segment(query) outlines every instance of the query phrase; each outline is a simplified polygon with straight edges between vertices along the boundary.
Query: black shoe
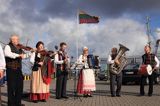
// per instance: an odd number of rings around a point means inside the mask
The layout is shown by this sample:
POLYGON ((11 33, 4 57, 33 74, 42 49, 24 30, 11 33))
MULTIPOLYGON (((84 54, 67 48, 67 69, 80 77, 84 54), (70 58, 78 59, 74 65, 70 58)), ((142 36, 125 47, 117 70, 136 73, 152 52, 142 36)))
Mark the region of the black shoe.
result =
POLYGON ((122 96, 118 94, 115 96, 120 97, 122 96))
POLYGON ((62 99, 60 97, 56 97, 56 99, 62 99))
POLYGON ((31 102, 35 103, 38 103, 38 100, 34 100, 31 102))
POLYGON ((87 94, 88 97, 94 97, 90 94, 87 94))
POLYGON ((148 94, 149 97, 153 96, 151 95, 153 94, 148 94))
POLYGON ((44 100, 41 100, 41 102, 46 102, 45 98, 44 100))
POLYGON ((85 94, 82 96, 86 98, 89 96, 85 94))
POLYGON ((64 96, 61 97, 67 99, 70 97, 64 96))
POLYGON ((115 95, 111 95, 111 97, 115 97, 115 95))
POLYGON ((145 96, 145 94, 139 94, 139 96, 145 96))

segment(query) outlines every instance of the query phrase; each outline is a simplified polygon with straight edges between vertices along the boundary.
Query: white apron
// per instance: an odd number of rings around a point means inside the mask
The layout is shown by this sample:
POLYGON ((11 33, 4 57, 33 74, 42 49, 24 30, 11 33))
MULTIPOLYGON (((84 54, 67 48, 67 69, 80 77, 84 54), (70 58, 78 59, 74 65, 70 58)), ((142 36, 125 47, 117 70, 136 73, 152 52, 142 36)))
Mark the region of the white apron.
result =
POLYGON ((95 82, 95 78, 93 69, 83 69, 82 72, 83 80, 82 78, 83 82, 83 90, 88 91, 95 91, 96 89, 95 82))

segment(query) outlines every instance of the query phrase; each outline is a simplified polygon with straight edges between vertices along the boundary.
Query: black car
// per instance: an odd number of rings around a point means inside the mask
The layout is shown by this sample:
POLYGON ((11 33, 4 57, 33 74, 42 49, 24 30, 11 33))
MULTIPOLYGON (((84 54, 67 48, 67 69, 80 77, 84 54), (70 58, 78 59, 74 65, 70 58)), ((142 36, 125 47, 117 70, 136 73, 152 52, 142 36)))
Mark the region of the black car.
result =
POLYGON ((105 71, 100 71, 98 74, 99 81, 100 80, 107 80, 108 79, 106 71, 104 70, 105 71))
MULTIPOLYGON (((138 72, 140 64, 136 63, 137 64, 128 64, 122 71, 123 74, 122 81, 123 84, 127 84, 129 82, 134 82, 136 84, 140 84, 140 79, 141 75, 138 74, 138 72)), ((153 72, 154 80, 154 84, 158 84, 160 82, 159 77, 160 77, 160 73, 158 69, 157 71, 155 71, 153 72)), ((147 78, 146 80, 146 84, 148 84, 149 83, 147 78)))
POLYGON ((137 84, 141 83, 140 82, 140 77, 141 77, 138 73, 139 68, 140 64, 128 64, 122 71, 123 74, 122 81, 123 84, 127 84, 129 82, 133 82, 137 84))
POLYGON ((108 80, 107 69, 107 64, 106 63, 108 62, 104 61, 101 61, 100 70, 98 71, 98 75, 97 76, 99 80, 108 80))

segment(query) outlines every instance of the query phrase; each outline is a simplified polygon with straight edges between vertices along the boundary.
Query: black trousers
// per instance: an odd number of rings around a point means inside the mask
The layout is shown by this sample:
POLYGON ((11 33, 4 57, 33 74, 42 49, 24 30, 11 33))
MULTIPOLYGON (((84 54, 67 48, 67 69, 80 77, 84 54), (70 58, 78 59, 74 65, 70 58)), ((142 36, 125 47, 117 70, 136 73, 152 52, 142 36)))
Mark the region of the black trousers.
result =
POLYGON ((21 105, 21 101, 23 90, 23 77, 21 69, 14 70, 10 69, 7 69, 6 71, 7 79, 7 83, 8 99, 8 106, 19 106, 21 105))
POLYGON ((56 84, 56 98, 59 98, 67 96, 66 95, 66 89, 68 74, 68 72, 66 71, 57 70, 56 77, 57 77, 56 84))
POLYGON ((148 93, 150 96, 153 92, 153 81, 154 77, 153 72, 151 75, 147 76, 142 76, 144 75, 141 76, 140 87, 140 94, 143 95, 145 94, 144 90, 144 86, 146 82, 146 78, 148 77, 149 81, 149 88, 148 93))
POLYGON ((110 87, 111 95, 115 96, 116 95, 121 95, 121 91, 122 79, 122 71, 121 73, 117 75, 110 73, 110 87), (115 82, 117 84, 117 88, 115 91, 115 82))

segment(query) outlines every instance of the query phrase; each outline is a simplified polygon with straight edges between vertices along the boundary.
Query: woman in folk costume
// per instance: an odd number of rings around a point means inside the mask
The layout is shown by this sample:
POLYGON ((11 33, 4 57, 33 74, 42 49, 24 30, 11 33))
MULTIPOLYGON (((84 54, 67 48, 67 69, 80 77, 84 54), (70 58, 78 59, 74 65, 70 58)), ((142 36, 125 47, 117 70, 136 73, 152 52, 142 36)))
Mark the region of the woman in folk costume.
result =
POLYGON ((44 43, 40 41, 36 44, 37 51, 33 53, 32 53, 31 57, 30 62, 34 64, 32 70, 31 86, 31 90, 30 99, 35 103, 37 103, 39 101, 46 102, 46 101, 49 97, 50 93, 49 91, 51 79, 51 75, 53 72, 53 67, 51 63, 51 59, 46 56, 43 51, 44 51, 44 43))
POLYGON ((83 49, 83 54, 81 55, 80 56, 78 60, 78 63, 85 65, 84 66, 82 70, 80 71, 77 87, 77 93, 82 94, 83 94, 84 97, 92 97, 91 93, 92 94, 91 90, 92 91, 95 91, 96 89, 95 82, 95 78, 94 74, 93 69, 90 69, 88 63, 87 59, 88 53, 88 49, 89 48, 85 47, 83 49))

